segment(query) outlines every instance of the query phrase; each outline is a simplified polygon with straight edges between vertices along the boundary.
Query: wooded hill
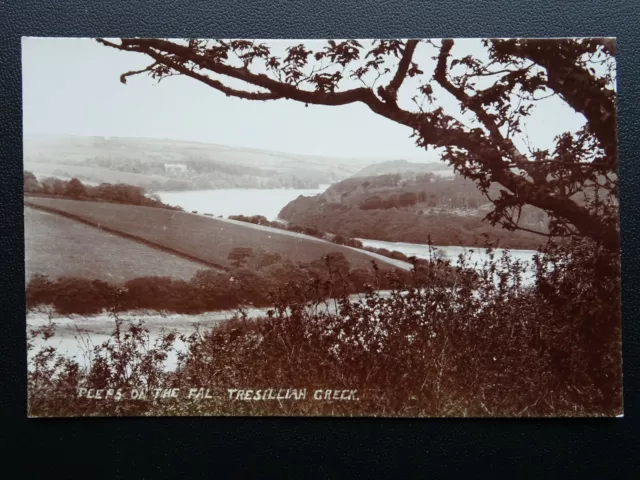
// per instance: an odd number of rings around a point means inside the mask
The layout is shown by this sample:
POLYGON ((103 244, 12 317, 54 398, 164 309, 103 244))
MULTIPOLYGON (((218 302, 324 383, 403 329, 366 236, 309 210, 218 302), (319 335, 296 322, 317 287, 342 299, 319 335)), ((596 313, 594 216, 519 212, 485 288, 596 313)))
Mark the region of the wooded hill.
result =
MULTIPOLYGON (((323 194, 312 197, 299 197, 281 210, 280 217, 291 222, 350 237, 399 242, 427 243, 429 236, 435 245, 483 246, 490 242, 509 248, 533 249, 544 243, 545 237, 525 232, 512 232, 491 225, 483 219, 491 207, 489 200, 479 191, 473 182, 457 175, 445 179, 430 172, 407 176, 399 174, 382 175, 371 177, 354 177, 333 185, 323 194)), ((522 224, 541 230, 545 229, 547 220, 544 212, 534 208, 525 208, 521 217, 522 224)), ((495 186, 489 193, 497 197, 499 189, 495 186)))
POLYGON ((425 163, 410 162, 406 160, 396 160, 370 165, 357 172, 353 177, 367 177, 391 174, 399 174, 403 176, 408 176, 426 173, 432 173, 439 176, 446 177, 450 177, 454 175, 454 171, 452 167, 444 163, 435 162, 425 163))

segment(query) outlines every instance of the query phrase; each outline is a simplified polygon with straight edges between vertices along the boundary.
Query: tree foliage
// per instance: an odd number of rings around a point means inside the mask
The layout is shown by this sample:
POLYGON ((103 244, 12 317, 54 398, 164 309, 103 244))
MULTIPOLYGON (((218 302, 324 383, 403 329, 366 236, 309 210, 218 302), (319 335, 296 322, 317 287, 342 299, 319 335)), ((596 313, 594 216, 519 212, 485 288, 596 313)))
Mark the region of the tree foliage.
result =
POLYGON ((182 210, 181 207, 173 206, 163 203, 157 194, 148 194, 142 187, 120 183, 116 184, 102 183, 96 186, 86 185, 75 177, 68 181, 52 177, 48 177, 39 181, 31 171, 24 171, 24 194, 40 194, 66 197, 77 200, 85 200, 146 206, 176 210, 182 210))
POLYGON ((115 41, 97 39, 106 46, 147 55, 153 62, 146 68, 121 74, 123 84, 131 76, 145 72, 158 81, 177 74, 195 79, 229 96, 256 101, 288 99, 310 104, 335 106, 357 103, 365 104, 372 112, 410 128, 419 147, 440 149, 444 158, 462 175, 475 181, 482 193, 488 196, 492 183, 501 186, 499 195, 489 198, 495 207, 487 217, 490 222, 511 230, 526 228, 519 224, 522 207, 529 204, 546 212, 552 220, 548 231, 537 232, 550 237, 588 237, 613 252, 619 249, 615 68, 615 43, 608 39, 483 39, 481 52, 471 55, 457 55, 454 40, 377 40, 369 42, 330 40, 323 44, 289 44, 281 55, 273 45, 247 40, 208 40, 122 39, 115 41), (526 119, 548 96, 556 96, 586 119, 582 128, 557 135, 553 149, 527 144, 526 119), (443 107, 443 98, 455 99, 458 110, 443 107), (409 94, 397 95, 404 87, 409 94))
POLYGON ((42 192, 42 187, 39 183, 37 178, 32 172, 28 171, 23 171, 24 187, 24 192, 27 193, 42 192))
MULTIPOLYGON (((249 322, 246 310, 206 331, 195 329, 190 335, 172 331, 159 335, 154 343, 142 322, 120 320, 118 312, 137 301, 139 307, 159 306, 193 308, 196 303, 174 290, 187 285, 159 277, 134 280, 115 292, 110 311, 116 322, 110 338, 86 351, 86 367, 56 351, 54 345, 43 342, 55 335, 55 323, 29 332, 29 414, 35 416, 104 415, 271 415, 504 417, 577 416, 613 416, 622 413, 620 326, 618 315, 619 289, 615 277, 605 271, 618 268, 605 248, 595 249, 591 241, 575 240, 561 246, 552 244, 533 261, 537 285, 526 286, 523 276, 528 267, 507 255, 490 252, 478 275, 473 275, 469 256, 461 256, 458 268, 438 258, 409 273, 410 279, 384 274, 392 291, 384 295, 369 286, 358 298, 349 297, 345 280, 374 285, 382 272, 359 268, 340 276, 340 255, 323 267, 330 282, 299 282, 288 264, 276 264, 277 270, 252 271, 244 268, 233 273, 250 293, 264 295, 267 272, 283 274, 265 316, 249 322), (245 385, 260 391, 279 385, 292 385, 309 390, 302 401, 230 401, 227 389, 245 385), (180 388, 211 388, 212 396, 205 399, 170 399, 148 395, 144 401, 131 399, 131 389, 180 388), (312 395, 315 389, 357 388, 358 402, 317 401, 312 395), (124 392, 121 399, 112 394, 99 400, 77 394, 80 387, 124 392), (169 355, 178 359, 175 370, 162 368, 169 355), (176 339, 187 347, 179 349, 176 339)), ((201 271, 193 280, 202 300, 226 309, 243 297, 218 271, 201 271)), ((41 277, 32 281, 40 299, 45 299, 47 280, 41 277)), ((59 282, 67 288, 78 281, 59 282)), ((74 296, 80 306, 89 305, 74 296)))
POLYGON ((72 198, 79 199, 86 195, 86 190, 83 184, 76 178, 73 178, 67 183, 64 195, 72 198))
POLYGON ((228 256, 228 258, 233 266, 237 268, 245 265, 249 259, 249 258, 253 256, 253 249, 241 247, 237 247, 232 249, 228 256))

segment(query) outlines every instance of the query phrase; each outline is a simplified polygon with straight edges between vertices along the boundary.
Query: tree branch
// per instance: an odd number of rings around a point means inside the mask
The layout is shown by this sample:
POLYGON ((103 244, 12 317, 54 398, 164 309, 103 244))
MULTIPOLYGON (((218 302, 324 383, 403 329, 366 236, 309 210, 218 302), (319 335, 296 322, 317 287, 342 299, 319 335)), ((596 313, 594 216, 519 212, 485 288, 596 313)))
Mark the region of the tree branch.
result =
POLYGON ((448 66, 447 64, 454 41, 450 39, 443 39, 442 46, 439 54, 436 68, 434 78, 443 88, 451 94, 466 108, 472 111, 489 132, 494 141, 503 139, 504 140, 496 124, 486 111, 482 108, 477 95, 473 97, 466 94, 462 88, 456 87, 449 81, 447 74, 448 66))
POLYGON ((304 103, 333 106, 342 105, 358 102, 366 102, 377 99, 371 90, 363 87, 341 92, 332 93, 302 90, 293 85, 275 80, 264 74, 254 73, 245 68, 232 67, 197 54, 192 49, 162 39, 123 39, 121 45, 111 44, 115 48, 149 54, 150 49, 158 50, 192 62, 200 67, 221 75, 225 75, 268 90, 282 98, 293 99, 304 103))
MULTIPOLYGON (((101 43, 121 50, 134 51, 146 54, 168 67, 208 85, 229 95, 256 100, 286 98, 309 104, 326 105, 343 105, 360 102, 366 105, 374 112, 397 123, 408 126, 419 135, 421 146, 454 147, 466 151, 480 166, 487 181, 499 183, 511 192, 519 203, 527 203, 548 212, 574 225, 581 234, 604 244, 608 249, 615 250, 619 248, 618 231, 594 213, 563 196, 557 194, 547 183, 535 184, 512 171, 510 159, 524 170, 535 165, 517 150, 512 141, 503 137, 493 116, 484 109, 482 101, 475 96, 470 96, 450 82, 447 75, 447 61, 453 46, 453 40, 443 40, 434 75, 434 79, 466 108, 472 111, 488 131, 489 136, 480 129, 466 130, 439 109, 432 112, 416 113, 400 109, 396 102, 383 101, 375 95, 372 89, 363 87, 340 92, 308 91, 291 84, 276 80, 264 74, 252 72, 247 68, 227 65, 218 57, 199 54, 197 50, 162 39, 122 39, 120 45, 100 39, 101 43), (250 92, 233 89, 186 66, 187 62, 219 75, 233 78, 264 89, 268 92, 250 92)), ((399 66, 390 86, 399 87, 406 76, 416 45, 408 42, 399 66)), ((589 93, 582 93, 582 97, 589 97, 589 93)), ((477 180, 485 177, 471 176, 477 180)))
POLYGON ((251 92, 232 88, 225 85, 221 82, 199 73, 175 62, 168 58, 156 53, 152 50, 144 52, 156 60, 156 63, 160 63, 172 68, 182 74, 188 76, 205 84, 227 95, 243 99, 262 101, 273 100, 283 98, 283 96, 272 92, 251 92))
MULTIPOLYGON (((464 106, 473 112, 489 132, 489 138, 491 145, 468 145, 465 149, 470 152, 485 152, 480 161, 490 173, 491 180, 501 184, 524 202, 545 210, 552 212, 574 224, 581 233, 605 244, 607 248, 614 249, 618 248, 618 237, 617 232, 611 232, 603 227, 598 217, 589 212, 586 208, 580 206, 570 199, 557 197, 546 185, 535 185, 513 172, 502 157, 501 151, 510 156, 518 167, 526 171, 534 164, 526 159, 517 149, 511 141, 503 137, 491 116, 483 109, 481 105, 459 88, 454 86, 447 78, 447 61, 453 46, 453 40, 443 40, 441 50, 438 59, 434 79, 464 106)), ((458 146, 469 141, 460 141, 458 146)))
POLYGON ((154 62, 154 63, 143 69, 138 70, 134 70, 123 73, 120 77, 120 82, 124 84, 128 83, 127 82, 127 78, 131 76, 137 75, 146 72, 152 72, 154 67, 158 66, 158 62, 154 62))
MULTIPOLYGON (((498 53, 528 59, 547 70, 547 86, 559 94, 575 111, 583 114, 600 142, 607 156, 606 162, 615 168, 617 164, 616 96, 614 91, 604 88, 603 83, 565 55, 557 47, 557 42, 551 42, 547 40, 497 40, 492 43, 498 53)), ((603 40, 601 44, 605 50, 610 52, 615 50, 615 44, 603 40)))
POLYGON ((385 95, 393 102, 397 102, 397 93, 406 77, 416 48, 419 42, 418 40, 408 40, 405 46, 402 57, 397 70, 392 80, 385 89, 385 95))

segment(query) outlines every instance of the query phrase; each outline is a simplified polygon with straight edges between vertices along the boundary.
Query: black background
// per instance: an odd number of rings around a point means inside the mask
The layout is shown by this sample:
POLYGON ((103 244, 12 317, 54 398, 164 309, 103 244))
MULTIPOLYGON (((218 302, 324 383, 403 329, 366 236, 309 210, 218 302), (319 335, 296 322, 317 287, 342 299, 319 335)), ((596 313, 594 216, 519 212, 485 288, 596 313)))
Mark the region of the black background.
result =
POLYGON ((237 478, 278 468, 284 477, 326 477, 336 470, 347 477, 364 470, 365 476, 414 477, 498 476, 502 474, 532 477, 596 476, 603 478, 628 477, 640 468, 640 443, 634 434, 638 415, 638 314, 640 310, 638 216, 640 210, 638 150, 640 52, 638 4, 634 1, 526 1, 335 1, 230 1, 136 2, 125 0, 79 1, 11 1, 0 1, 0 247, 2 258, 0 298, 0 372, 0 406, 3 418, 0 428, 2 471, 8 473, 6 460, 13 460, 21 479, 62 470, 63 476, 155 478, 166 474, 183 479, 193 475, 215 477, 228 470, 237 478), (534 37, 617 36, 623 279, 623 314, 625 417, 620 419, 484 420, 282 418, 54 419, 26 419, 26 400, 22 180, 20 36, 131 36, 245 38, 534 37))

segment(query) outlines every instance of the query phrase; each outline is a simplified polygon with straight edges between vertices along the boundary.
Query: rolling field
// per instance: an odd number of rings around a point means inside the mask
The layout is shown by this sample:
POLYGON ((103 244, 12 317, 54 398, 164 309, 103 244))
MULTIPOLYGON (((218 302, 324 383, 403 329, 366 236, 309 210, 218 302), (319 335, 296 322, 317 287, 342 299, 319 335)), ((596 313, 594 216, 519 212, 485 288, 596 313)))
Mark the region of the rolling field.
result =
POLYGON ((114 283, 123 283, 130 279, 142 276, 166 276, 188 280, 198 271, 208 267, 111 234, 62 216, 26 207, 24 211, 25 221, 25 256, 26 280, 37 274, 45 274, 52 278, 71 276, 100 279, 114 283))
MULTIPOLYGON (((252 225, 182 212, 150 207, 48 198, 28 197, 24 199, 26 205, 47 208, 89 224, 100 227, 159 248, 164 248, 206 263, 223 268, 229 266, 228 255, 234 247, 248 247, 257 250, 261 248, 269 252, 278 253, 285 258, 295 261, 310 262, 318 259, 330 252, 342 252, 353 267, 370 268, 372 257, 356 250, 304 236, 279 231, 274 229, 256 228, 252 225)), ((379 267, 391 267, 393 262, 378 259, 379 267)), ((57 246, 56 251, 66 249, 66 241, 65 247, 57 246)))

